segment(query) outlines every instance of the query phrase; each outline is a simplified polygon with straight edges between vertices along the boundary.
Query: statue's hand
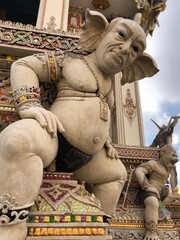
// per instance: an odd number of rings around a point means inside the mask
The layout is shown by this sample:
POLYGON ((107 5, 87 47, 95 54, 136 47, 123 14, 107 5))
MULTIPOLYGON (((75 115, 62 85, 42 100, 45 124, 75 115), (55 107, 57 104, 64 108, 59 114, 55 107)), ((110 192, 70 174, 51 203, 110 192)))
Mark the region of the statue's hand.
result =
POLYGON ((33 107, 21 110, 22 109, 19 109, 19 113, 22 119, 29 118, 35 119, 38 121, 41 126, 41 127, 46 128, 47 132, 53 137, 57 137, 57 131, 62 132, 64 132, 65 131, 61 123, 57 117, 56 115, 42 107, 36 106, 37 107, 33 107))
POLYGON ((105 143, 105 145, 107 156, 113 159, 113 158, 118 159, 119 159, 119 156, 116 150, 112 145, 109 138, 108 138, 105 143))
POLYGON ((172 191, 172 197, 178 199, 180 199, 180 193, 179 195, 178 191, 172 191))
MULTIPOLYGON (((175 197, 173 198, 178 197, 180 198, 180 193, 178 191, 178 186, 177 186, 173 188, 172 189, 172 197, 175 197)), ((176 168, 175 170, 174 168, 175 172, 173 171, 172 173, 178 174, 176 172, 176 168)), ((177 176, 176 177, 177 179, 177 176)))

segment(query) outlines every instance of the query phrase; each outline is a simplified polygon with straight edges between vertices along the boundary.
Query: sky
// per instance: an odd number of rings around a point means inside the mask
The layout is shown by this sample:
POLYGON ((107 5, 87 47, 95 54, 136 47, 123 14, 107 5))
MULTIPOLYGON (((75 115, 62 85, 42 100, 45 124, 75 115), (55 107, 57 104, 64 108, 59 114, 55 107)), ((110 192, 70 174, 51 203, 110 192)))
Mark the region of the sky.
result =
MULTIPOLYGON (((162 12, 158 19, 159 21, 160 27, 156 27, 153 33, 153 37, 149 36, 148 35, 146 52, 150 54, 155 60, 157 64, 160 71, 156 75, 151 78, 145 78, 139 82, 141 99, 142 110, 144 127, 146 146, 150 145, 158 131, 158 129, 151 120, 152 118, 160 127, 164 124, 168 124, 171 116, 180 116, 180 0, 167 0, 167 5, 166 10, 162 12)), ((180 118, 178 123, 175 127, 173 137, 173 145, 177 152, 179 160, 179 162, 176 164, 178 173, 178 184, 180 185, 180 118)))

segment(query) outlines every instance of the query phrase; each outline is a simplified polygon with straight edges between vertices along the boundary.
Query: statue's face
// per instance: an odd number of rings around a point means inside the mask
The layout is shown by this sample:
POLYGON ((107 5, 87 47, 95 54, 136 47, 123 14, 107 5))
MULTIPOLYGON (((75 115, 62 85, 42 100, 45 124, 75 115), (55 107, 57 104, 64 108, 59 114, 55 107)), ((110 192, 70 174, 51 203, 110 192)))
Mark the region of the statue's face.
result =
POLYGON ((178 158, 176 152, 174 148, 171 149, 161 154, 161 158, 160 160, 161 164, 163 164, 167 169, 167 170, 171 171, 174 166, 178 160, 178 158))
MULTIPOLYGON (((119 72, 126 68, 129 65, 145 50, 146 46, 146 36, 142 28, 135 21, 124 19, 120 19, 111 30, 109 30, 102 40, 98 46, 96 50, 96 57, 100 68, 104 73, 109 74, 114 74, 119 72)), ((112 27, 110 23, 109 29, 112 27)))

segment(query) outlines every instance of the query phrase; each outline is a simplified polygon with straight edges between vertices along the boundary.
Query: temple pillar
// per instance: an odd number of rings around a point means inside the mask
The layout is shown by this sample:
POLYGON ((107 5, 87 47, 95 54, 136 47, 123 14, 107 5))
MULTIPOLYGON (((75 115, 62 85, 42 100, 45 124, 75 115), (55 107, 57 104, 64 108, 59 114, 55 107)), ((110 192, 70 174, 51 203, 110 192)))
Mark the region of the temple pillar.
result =
POLYGON ((38 29, 42 29, 43 27, 44 18, 44 14, 46 9, 46 4, 47 0, 40 0, 39 8, 38 13, 36 25, 37 30, 38 29))
POLYGON ((113 123, 112 136, 113 142, 122 145, 128 145, 143 146, 145 145, 144 140, 144 134, 142 118, 140 99, 139 88, 138 82, 136 82, 122 86, 121 85, 120 80, 121 82, 121 73, 119 73, 115 75, 115 86, 114 90, 115 96, 115 117, 113 117, 113 123))
POLYGON ((61 29, 62 18, 63 12, 63 3, 67 1, 68 0, 63 1, 55 0, 41 0, 40 3, 36 27, 39 29, 43 29, 43 28, 51 30, 57 29, 61 29))
POLYGON ((64 0, 63 3, 63 11, 62 18, 61 27, 61 31, 65 33, 66 31, 67 33, 68 20, 69 6, 69 0, 64 0))

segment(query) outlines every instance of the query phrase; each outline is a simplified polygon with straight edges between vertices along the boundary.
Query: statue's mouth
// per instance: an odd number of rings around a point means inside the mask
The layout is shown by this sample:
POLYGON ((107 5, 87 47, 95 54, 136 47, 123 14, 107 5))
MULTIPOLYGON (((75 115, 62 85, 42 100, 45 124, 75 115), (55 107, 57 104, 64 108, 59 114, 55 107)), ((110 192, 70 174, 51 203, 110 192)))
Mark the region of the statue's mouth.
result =
POLYGON ((111 52, 114 54, 121 64, 122 66, 123 62, 123 59, 121 54, 118 50, 114 49, 113 48, 111 52))

